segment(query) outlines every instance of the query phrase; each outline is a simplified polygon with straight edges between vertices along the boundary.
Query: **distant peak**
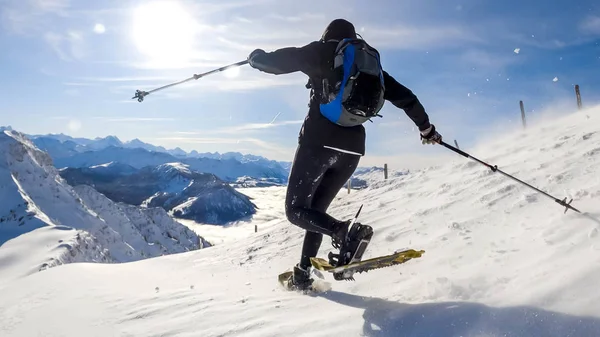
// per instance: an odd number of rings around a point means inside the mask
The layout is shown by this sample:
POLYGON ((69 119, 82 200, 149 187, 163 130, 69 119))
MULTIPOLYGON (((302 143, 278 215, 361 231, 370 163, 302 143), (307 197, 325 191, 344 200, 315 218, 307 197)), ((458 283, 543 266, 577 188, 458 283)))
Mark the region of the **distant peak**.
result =
POLYGON ((121 143, 121 142, 118 137, 117 137, 113 135, 110 135, 103 138, 101 137, 96 137, 95 140, 100 141, 105 141, 121 143))
POLYGON ((157 166, 157 170, 161 172, 167 172, 165 173, 176 171, 182 173, 190 174, 191 172, 189 165, 181 163, 182 162, 170 162, 172 163, 167 163, 157 166))
POLYGON ((144 142, 137 138, 131 140, 127 142, 125 143, 127 144, 145 144, 144 142))

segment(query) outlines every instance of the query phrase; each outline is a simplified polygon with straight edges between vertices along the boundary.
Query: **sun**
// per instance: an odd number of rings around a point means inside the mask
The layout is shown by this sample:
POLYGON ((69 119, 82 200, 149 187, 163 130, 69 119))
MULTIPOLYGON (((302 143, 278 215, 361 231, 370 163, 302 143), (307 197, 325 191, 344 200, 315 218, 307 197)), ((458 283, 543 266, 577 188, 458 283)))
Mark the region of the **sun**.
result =
POLYGON ((138 51, 145 55, 153 64, 159 64, 166 67, 175 66, 189 60, 193 50, 193 44, 197 29, 197 25, 195 21, 181 4, 175 0, 166 0, 164 1, 155 1, 144 4, 135 9, 133 19, 133 37, 135 45, 138 51))

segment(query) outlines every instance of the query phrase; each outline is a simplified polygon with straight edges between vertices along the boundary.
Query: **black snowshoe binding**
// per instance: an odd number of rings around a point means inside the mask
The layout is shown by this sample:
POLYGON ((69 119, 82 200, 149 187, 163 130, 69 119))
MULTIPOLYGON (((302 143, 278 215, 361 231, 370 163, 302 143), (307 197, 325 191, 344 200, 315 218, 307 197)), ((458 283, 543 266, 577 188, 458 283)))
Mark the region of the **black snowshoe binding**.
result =
POLYGON ((305 270, 298 265, 293 267, 293 272, 285 283, 288 290, 301 291, 308 291, 312 290, 312 284, 314 280, 310 276, 310 268, 305 270))
MULTIPOLYGON (((333 247, 340 250, 340 254, 329 253, 329 263, 333 266, 337 267, 360 261, 361 261, 363 255, 373 235, 373 231, 371 227, 367 225, 363 225, 359 223, 355 219, 347 222, 345 226, 342 226, 336 234, 332 238, 332 243, 333 247)), ((354 280, 352 271, 346 271, 342 272, 333 273, 334 279, 339 280, 354 280)))

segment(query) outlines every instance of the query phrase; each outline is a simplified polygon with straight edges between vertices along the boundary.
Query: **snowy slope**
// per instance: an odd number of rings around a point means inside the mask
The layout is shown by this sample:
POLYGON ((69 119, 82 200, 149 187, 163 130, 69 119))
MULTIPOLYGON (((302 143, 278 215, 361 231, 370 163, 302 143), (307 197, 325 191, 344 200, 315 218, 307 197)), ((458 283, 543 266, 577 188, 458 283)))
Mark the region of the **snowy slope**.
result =
POLYGON ((104 197, 91 189, 74 190, 61 179, 49 156, 35 147, 24 135, 14 131, 4 131, 0 137, 0 235, 0 285, 9 279, 29 274, 34 271, 69 262, 127 262, 160 255, 197 249, 205 246, 200 238, 185 227, 169 218, 164 210, 144 210, 118 205, 108 200, 96 203, 104 197))
MULTIPOLYGON (((342 191, 332 205, 332 214, 347 219, 364 203, 361 221, 372 225, 376 231, 366 257, 388 253, 406 247, 426 250, 425 256, 404 265, 357 275, 355 282, 335 282, 328 274, 324 277, 334 285, 330 292, 311 296, 281 290, 276 283, 276 276, 298 261, 303 237, 302 231, 282 220, 258 221, 259 231, 208 249, 118 265, 71 264, 54 268, 20 279, 0 290, 0 336, 46 335, 79 336, 85 331, 86 336, 329 336, 489 337, 510 336, 579 337, 600 336, 600 293, 596 290, 600 279, 600 205, 600 108, 581 112, 498 139, 492 144, 464 150, 560 197, 573 196, 573 205, 589 213, 585 217, 569 211, 566 215, 553 201, 461 157, 434 167, 371 184, 369 188, 348 194, 342 191), (76 312, 65 313, 66 308, 79 308, 76 312)), ((283 213, 283 192, 271 202, 283 213)), ((323 257, 332 247, 325 237, 320 253, 323 257)))

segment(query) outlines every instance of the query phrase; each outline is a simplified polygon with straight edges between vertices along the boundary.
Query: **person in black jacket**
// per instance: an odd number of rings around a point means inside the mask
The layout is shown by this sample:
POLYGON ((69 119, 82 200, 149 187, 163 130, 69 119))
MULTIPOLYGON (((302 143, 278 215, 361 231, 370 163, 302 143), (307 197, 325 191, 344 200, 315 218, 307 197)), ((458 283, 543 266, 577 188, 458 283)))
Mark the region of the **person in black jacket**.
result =
MULTIPOLYGON (((323 235, 331 236, 333 247, 340 249, 340 254, 334 256, 332 263, 340 265, 350 262, 351 258, 360 259, 373 233, 372 227, 358 223, 349 228, 351 221, 341 221, 327 214, 327 210, 336 195, 351 177, 358 165, 361 156, 365 155, 365 129, 363 125, 349 126, 340 126, 324 116, 319 108, 323 101, 323 79, 331 76, 335 54, 339 41, 348 38, 356 40, 357 36, 353 24, 343 19, 336 19, 329 24, 320 39, 301 47, 287 47, 268 53, 260 49, 254 50, 248 57, 250 66, 263 72, 277 75, 301 72, 309 76, 310 99, 309 110, 299 134, 298 144, 288 182, 285 205, 287 219, 293 224, 306 230, 300 261, 294 268, 294 272, 289 283, 293 289, 309 289, 312 283, 309 271, 311 266, 310 258, 316 256, 320 247, 323 235), (357 253, 359 244, 363 248, 357 253)), ((442 138, 430 122, 423 106, 415 95, 383 70, 384 93, 383 98, 404 111, 419 129, 423 144, 437 144, 442 138)))

